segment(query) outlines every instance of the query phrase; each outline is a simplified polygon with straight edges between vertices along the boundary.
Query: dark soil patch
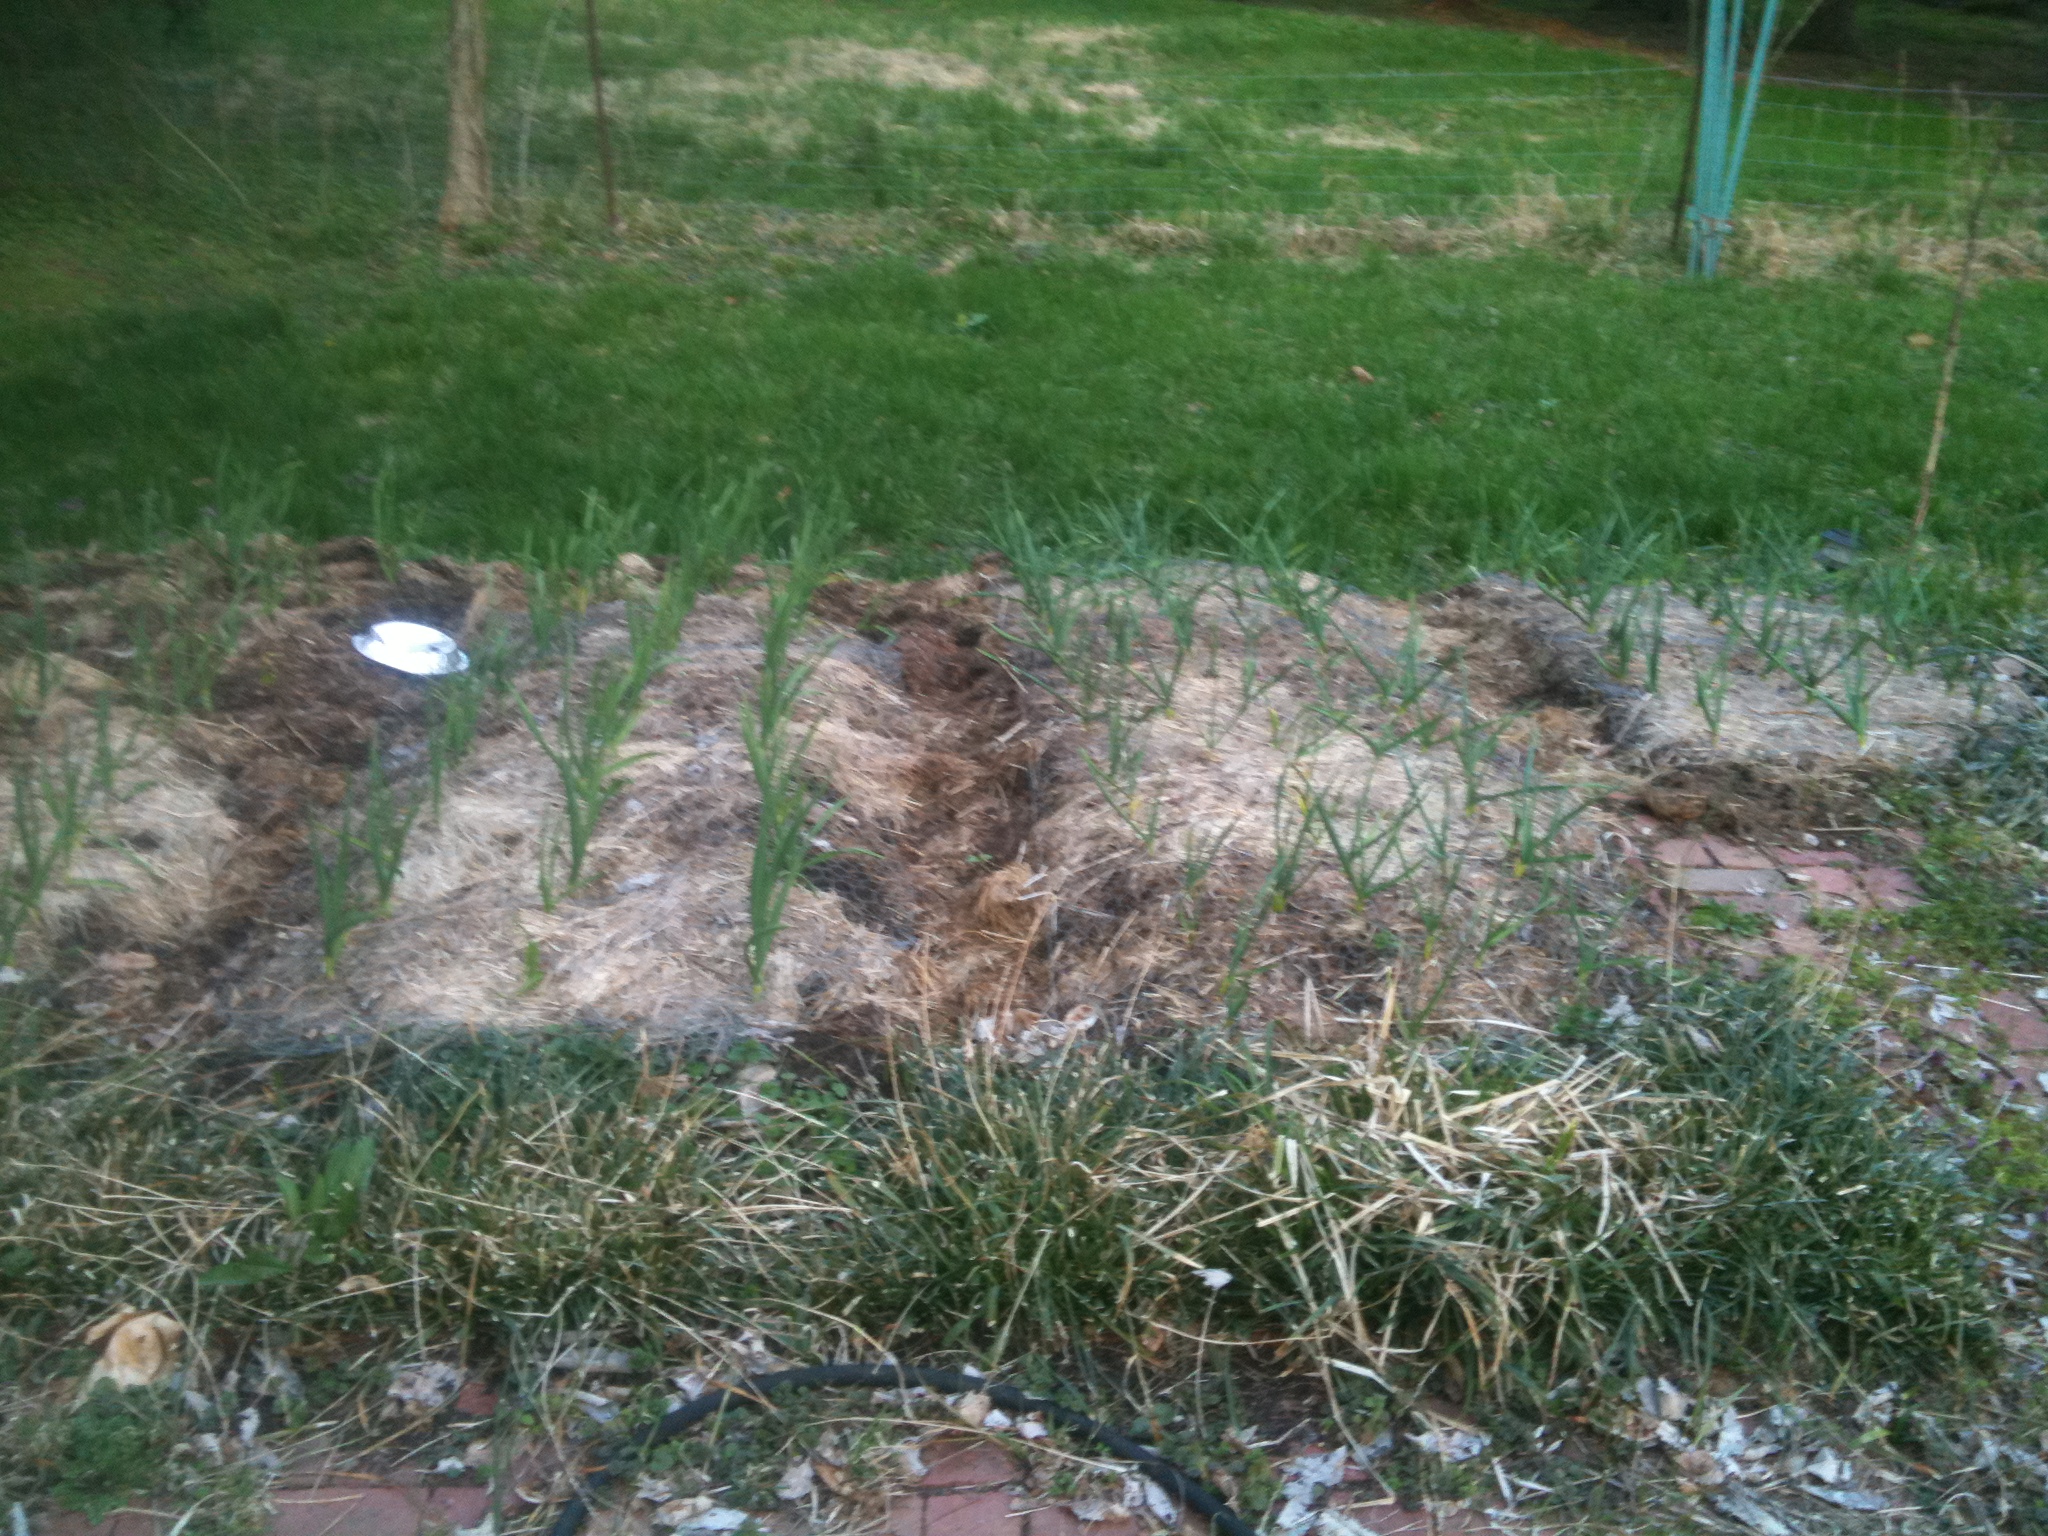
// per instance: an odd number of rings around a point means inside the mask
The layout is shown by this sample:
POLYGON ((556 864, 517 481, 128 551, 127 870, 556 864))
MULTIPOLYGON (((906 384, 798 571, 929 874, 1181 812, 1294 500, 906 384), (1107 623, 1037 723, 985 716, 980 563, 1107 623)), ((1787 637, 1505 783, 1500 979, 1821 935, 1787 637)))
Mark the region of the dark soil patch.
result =
MULTIPOLYGON (((1877 790, 1894 771, 1875 767, 1865 771, 1845 769, 1808 773, 1796 767, 1763 766, 1736 761, 1720 761, 1700 765, 1672 767, 1657 774, 1644 788, 1705 808, 1683 825, 1719 836, 1759 842, 1797 844, 1805 834, 1852 835, 1877 831, 1890 819, 1877 800, 1877 790)), ((1672 802, 1652 793, 1645 802, 1646 809, 1672 802)))

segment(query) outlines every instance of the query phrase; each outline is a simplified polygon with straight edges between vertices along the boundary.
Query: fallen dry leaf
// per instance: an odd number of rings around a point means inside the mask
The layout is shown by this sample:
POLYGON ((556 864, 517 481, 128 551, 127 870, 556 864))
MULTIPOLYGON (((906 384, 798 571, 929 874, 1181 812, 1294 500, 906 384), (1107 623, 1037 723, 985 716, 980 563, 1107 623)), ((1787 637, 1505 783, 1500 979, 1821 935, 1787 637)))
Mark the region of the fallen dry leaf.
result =
POLYGON ((1373 384, 1377 382, 1375 376, 1362 366, 1352 365, 1350 372, 1355 382, 1362 384, 1373 384))
POLYGON ((799 1459, 788 1466, 780 1476, 776 1485, 776 1493, 783 1501, 794 1502, 806 1500, 811 1496, 816 1479, 815 1467, 809 1459, 799 1459))
POLYGON ((992 1412, 991 1398, 985 1392, 969 1392, 960 1397, 954 1407, 954 1411, 962 1421, 973 1427, 981 1427, 992 1412))
POLYGON ((85 1383, 87 1391, 103 1379, 122 1389, 153 1385, 171 1374, 186 1328, 168 1314, 124 1308, 89 1328, 83 1338, 88 1345, 105 1341, 100 1359, 94 1363, 85 1383))
POLYGON ((443 1362, 428 1361, 417 1365, 395 1369, 387 1393, 389 1399, 423 1413, 437 1412, 451 1401, 463 1386, 463 1376, 456 1368, 443 1362))
POLYGON ((1909 347, 1918 348, 1925 348, 1932 347, 1935 343, 1933 336, 1925 332, 1916 331, 1906 336, 1905 342, 1909 347))
POLYGON ((1651 786, 1643 789, 1640 794, 1641 804, 1654 815, 1669 821, 1688 821, 1700 819, 1710 807, 1710 802, 1702 795, 1651 786))
POLYGON ((821 1457, 813 1459, 812 1466, 818 1478, 830 1492, 836 1494, 844 1492, 850 1485, 851 1481, 849 1474, 841 1467, 821 1457))

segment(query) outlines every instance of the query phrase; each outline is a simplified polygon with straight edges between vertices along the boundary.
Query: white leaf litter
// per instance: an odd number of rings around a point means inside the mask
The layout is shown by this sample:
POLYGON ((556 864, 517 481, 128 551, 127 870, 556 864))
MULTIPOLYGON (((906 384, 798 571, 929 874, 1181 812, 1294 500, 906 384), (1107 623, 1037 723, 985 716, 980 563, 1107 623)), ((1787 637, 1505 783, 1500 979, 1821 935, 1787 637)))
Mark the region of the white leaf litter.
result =
POLYGON ((1196 1275, 1210 1290, 1220 1290, 1230 1284, 1234 1278, 1233 1272, 1224 1269, 1205 1268, 1194 1271, 1196 1275))
POLYGON ((497 1536, 497 1526, 495 1514, 486 1513, 483 1519, 475 1526, 456 1529, 452 1536, 497 1536))
POLYGON ((816 1481, 816 1473, 811 1461, 806 1457, 791 1463, 783 1472, 777 1482, 775 1490, 778 1497, 787 1502, 801 1502, 811 1497, 816 1481))
POLYGON ((1664 1378, 1650 1378, 1646 1376, 1636 1382, 1636 1393, 1645 1413, 1664 1420, 1677 1421, 1685 1419, 1692 1411, 1694 1400, 1664 1378))
POLYGON ((387 1394, 389 1398, 424 1412, 436 1412, 453 1400, 463 1384, 462 1374, 454 1367, 442 1362, 426 1362, 418 1365, 395 1368, 387 1394))
POLYGON ((437 1461, 433 1469, 433 1474, 439 1476, 461 1476, 469 1470, 468 1465, 462 1457, 446 1456, 437 1461))
POLYGON ((579 1371, 603 1374, 623 1374, 634 1370, 633 1356, 625 1350, 599 1344, 570 1345, 552 1359, 547 1368, 552 1371, 579 1371))
POLYGON ((1897 1383, 1886 1383, 1867 1394, 1852 1414, 1856 1422, 1863 1425, 1879 1425, 1888 1424, 1893 1416, 1899 1392, 1897 1383))
POLYGON ((1841 1508, 1862 1512, 1880 1512, 1891 1508, 1891 1501, 1883 1495, 1860 1490, 1825 1487, 1809 1487, 1802 1489, 1808 1495, 1841 1508))
POLYGON ((1019 1063, 1032 1061, 1077 1040, 1099 1021, 1098 1013, 1084 1004, 1075 1006, 1060 1018, 1032 1018, 1021 1027, 1005 1030, 1005 1024, 1016 1024, 1015 1017, 990 1015, 976 1021, 971 1035, 977 1044, 995 1047, 1009 1060, 1019 1063))
POLYGON ((896 1453, 905 1475, 914 1478, 922 1478, 930 1470, 921 1455, 919 1447, 915 1443, 907 1442, 896 1446, 896 1453))
POLYGON ((1831 1449, 1821 1448, 1808 1462, 1804 1469, 1804 1475, 1824 1484, 1844 1484, 1851 1480, 1852 1470, 1848 1464, 1831 1449))
POLYGON ((652 1518, 654 1523, 682 1533, 703 1533, 735 1531, 746 1524, 750 1517, 746 1512, 719 1505, 706 1495, 669 1501, 654 1511, 652 1518))
POLYGON ((255 1353, 258 1370, 251 1389, 258 1395, 269 1395, 287 1399, 298 1399, 304 1396, 303 1384, 297 1372, 282 1354, 265 1347, 259 1347, 255 1353))
POLYGON ((1327 1489, 1342 1482, 1349 1455, 1348 1448, 1341 1447, 1322 1455, 1298 1456, 1285 1463, 1282 1470, 1282 1505, 1274 1524, 1275 1531, 1283 1534, 1304 1530, 1314 1518, 1314 1507, 1327 1489))
POLYGON ((1141 1474, 1126 1474, 1123 1481, 1123 1502, 1130 1508, 1144 1508, 1159 1525, 1168 1528, 1176 1528, 1180 1520, 1180 1509, 1166 1491, 1151 1479, 1141 1474))
POLYGON ((907 1407, 913 1403, 934 1397, 928 1388, 920 1386, 911 1386, 899 1389, 879 1389, 871 1393, 871 1400, 878 1405, 887 1406, 907 1407))
POLYGON ((2048 1488, 2048 1464, 2038 1455, 2017 1446, 2011 1445, 1994 1438, 1980 1429, 1977 1433, 1980 1449, 1972 1470, 1991 1470, 2001 1458, 2008 1459, 2031 1472, 2048 1488))
MULTIPOLYGON (((1761 1536, 1795 1536, 1792 1523, 1749 1492, 1730 1483, 1768 1484, 1795 1490, 1841 1509, 1870 1513, 1890 1510, 1893 1502, 1884 1495, 1853 1487, 1858 1469, 1848 1457, 1825 1445, 1804 1454, 1786 1455, 1797 1438, 1797 1427, 1807 1416, 1795 1408, 1776 1406, 1745 1424, 1732 1402, 1707 1419, 1712 1436, 1697 1447, 1677 1432, 1676 1418, 1690 1416, 1696 1403, 1662 1379, 1641 1378, 1634 1386, 1635 1403, 1656 1411, 1656 1439, 1672 1450, 1675 1469, 1697 1486, 1722 1489, 1709 1497, 1711 1505, 1761 1536)), ((1884 1422, 1892 1413, 1898 1389, 1889 1384, 1869 1394, 1855 1414, 1860 1423, 1884 1422)), ((1981 1440, 1980 1460, 2010 1453, 2007 1447, 1981 1440)), ((2048 1485, 2048 1463, 2033 1457, 2044 1483, 2048 1485)), ((1641 1439, 1640 1430, 1618 1429, 1617 1433, 1641 1439)), ((2025 1465, 2030 1452, 2014 1457, 2025 1465)))
POLYGON ((960 1419, 971 1427, 981 1428, 992 1414, 999 1411, 994 1409, 989 1394, 982 1392, 969 1392, 946 1400, 948 1405, 960 1419))
POLYGON ((1049 1431, 1041 1414, 1035 1413, 1027 1416, 1017 1424, 1017 1433, 1026 1440, 1037 1440, 1047 1438, 1049 1431))
MULTIPOLYGON (((978 1391, 951 1396, 944 1399, 947 1407, 969 1426, 996 1432, 1020 1429, 1017 1423, 1008 1412, 993 1406, 990 1394, 978 1391)), ((1027 1438, 1042 1438, 1045 1432, 1042 1421, 1033 1426, 1021 1429, 1027 1438)))
POLYGON ((747 1374, 763 1374, 788 1367, 788 1363, 773 1353, 763 1335, 754 1329, 748 1328, 741 1331, 732 1341, 732 1347, 739 1364, 747 1374))
POLYGON ((1410 1442, 1427 1453, 1454 1463, 1467 1461, 1479 1455, 1490 1442, 1490 1437, 1481 1432, 1449 1423, 1432 1424, 1422 1435, 1409 1435, 1410 1442))
POLYGON ((1094 1496, 1070 1501, 1068 1507, 1076 1519, 1084 1523, 1104 1523, 1127 1520, 1130 1516, 1130 1511, 1124 1503, 1104 1496, 1094 1496))
POLYGON ((638 1481, 634 1497, 639 1500, 658 1505, 667 1503, 677 1497, 675 1485, 670 1479, 641 1474, 638 1481))
POLYGON ((1713 1506, 1763 1536, 1794 1536, 1792 1527, 1749 1494, 1737 1490, 1713 1495, 1710 1500, 1713 1506))

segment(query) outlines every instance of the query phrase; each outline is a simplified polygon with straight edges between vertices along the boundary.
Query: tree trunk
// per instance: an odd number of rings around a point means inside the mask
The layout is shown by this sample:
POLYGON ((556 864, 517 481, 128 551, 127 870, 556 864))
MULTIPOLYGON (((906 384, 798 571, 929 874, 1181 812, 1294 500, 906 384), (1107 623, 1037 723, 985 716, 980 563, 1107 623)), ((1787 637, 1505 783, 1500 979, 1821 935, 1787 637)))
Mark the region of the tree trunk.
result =
POLYGON ((1858 39, 1856 22, 1857 0, 1821 0, 1806 21, 1788 41, 1788 47, 1799 50, 1835 54, 1852 54, 1858 51, 1858 39))
POLYGON ((487 69, 486 20, 487 0, 452 0, 449 48, 449 146, 446 178, 439 216, 441 228, 451 231, 489 221, 491 214, 491 172, 485 117, 485 89, 487 69))

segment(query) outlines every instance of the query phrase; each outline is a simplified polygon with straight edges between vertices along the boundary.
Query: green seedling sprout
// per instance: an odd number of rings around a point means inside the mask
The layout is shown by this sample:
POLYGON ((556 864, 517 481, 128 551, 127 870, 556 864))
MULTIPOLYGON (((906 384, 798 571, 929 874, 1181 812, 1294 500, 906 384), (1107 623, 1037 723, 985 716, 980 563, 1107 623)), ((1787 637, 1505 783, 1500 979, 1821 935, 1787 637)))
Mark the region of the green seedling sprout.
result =
POLYGON ((0 870, 0 965, 11 964, 21 936, 39 917, 45 895, 61 878, 86 834, 92 786, 88 767, 74 756, 67 745, 54 762, 34 761, 17 764, 10 773, 12 843, 4 870, 0 870))
POLYGON ((640 702, 631 671, 606 658, 589 669, 580 698, 574 689, 576 650, 572 642, 564 656, 561 687, 552 724, 545 726, 520 696, 513 697, 532 737, 556 768, 563 792, 562 824, 568 851, 562 894, 574 894, 583 884, 589 851, 602 816, 631 783, 625 770, 644 760, 648 754, 624 755, 621 750, 639 716, 640 702))
POLYGON ((355 835, 356 846, 365 858, 376 892, 375 915, 388 918, 403 863, 405 845, 420 808, 418 802, 404 802, 390 780, 377 737, 373 731, 363 793, 360 829, 355 835))
POLYGON ((813 867, 846 850, 833 850, 824 835, 843 803, 822 793, 803 769, 803 761, 812 734, 793 735, 795 713, 819 658, 797 661, 792 654, 811 596, 826 574, 826 563, 840 536, 838 522, 812 516, 801 523, 793 540, 788 575, 772 592, 763 628, 762 657, 755 698, 740 709, 741 735, 761 800, 748 884, 750 927, 746 951, 750 980, 757 997, 766 991, 769 960, 784 923, 788 901, 798 881, 813 867))
POLYGON ((1718 649, 1710 666, 1694 671, 1694 697, 1708 728, 1710 744, 1717 745, 1720 738, 1725 702, 1732 679, 1731 649, 1725 644, 1718 649))
POLYGON ((1860 650, 1850 656, 1839 672, 1842 685, 1840 696, 1818 688, 1809 688, 1807 696, 1825 708, 1854 734, 1859 751, 1868 749, 1870 734, 1870 706, 1875 695, 1888 679, 1888 674, 1873 676, 1860 650))
POLYGON ((1308 813, 1318 827, 1352 893, 1355 909, 1362 912, 1374 898, 1406 881, 1413 872, 1400 835, 1419 804, 1419 796, 1414 790, 1399 808, 1384 816, 1374 814, 1367 795, 1361 792, 1347 810, 1340 807, 1329 792, 1312 788, 1306 793, 1308 813))
POLYGON ((1237 921, 1219 989, 1227 1019, 1234 1024, 1249 1000, 1252 983, 1265 968, 1248 966, 1249 954, 1270 916, 1285 911, 1300 880, 1301 868, 1312 826, 1310 811, 1300 806, 1291 786, 1283 786, 1276 798, 1277 833, 1274 857, 1261 884, 1237 921))
POLYGON ((322 933, 324 972, 334 978, 350 932, 374 918, 374 910, 362 904, 356 895, 360 849, 351 807, 345 798, 333 826, 308 822, 307 842, 322 933))

